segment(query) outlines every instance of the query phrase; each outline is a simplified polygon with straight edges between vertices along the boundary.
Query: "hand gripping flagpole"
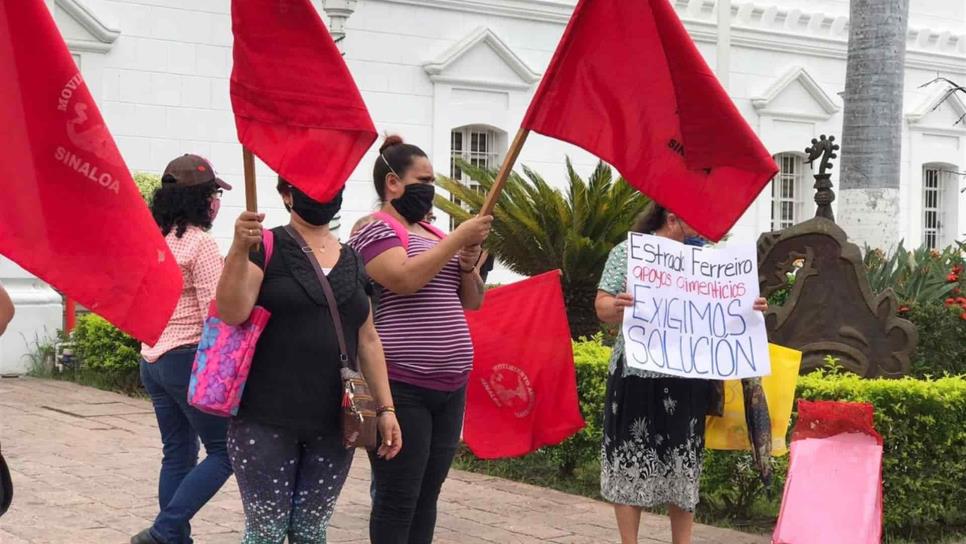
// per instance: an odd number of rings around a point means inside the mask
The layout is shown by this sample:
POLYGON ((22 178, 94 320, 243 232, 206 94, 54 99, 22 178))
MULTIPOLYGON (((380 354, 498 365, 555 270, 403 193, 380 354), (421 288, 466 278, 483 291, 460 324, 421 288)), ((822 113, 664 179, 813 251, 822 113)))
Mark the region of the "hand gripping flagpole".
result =
POLYGON ((520 128, 515 137, 510 147, 496 179, 494 183, 491 187, 486 199, 479 213, 479 216, 492 215, 504 187, 526 140, 529 134, 529 129, 520 128))

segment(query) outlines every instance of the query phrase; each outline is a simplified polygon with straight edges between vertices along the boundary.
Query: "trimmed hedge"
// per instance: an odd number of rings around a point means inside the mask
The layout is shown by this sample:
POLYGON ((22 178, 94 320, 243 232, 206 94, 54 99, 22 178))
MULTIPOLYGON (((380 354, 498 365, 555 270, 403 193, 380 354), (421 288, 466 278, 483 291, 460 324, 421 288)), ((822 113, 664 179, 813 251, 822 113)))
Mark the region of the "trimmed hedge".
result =
POLYGON ((966 316, 966 309, 957 304, 948 304, 944 302, 935 302, 930 304, 912 305, 906 315, 899 314, 915 323, 919 336, 919 341, 911 362, 912 369, 910 375, 916 377, 939 377, 945 375, 966 375, 966 316))
POLYGON ((87 314, 78 318, 73 337, 77 354, 85 366, 93 370, 129 370, 138 368, 140 357, 140 346, 139 342, 121 331, 102 318, 94 314, 87 314))
POLYGON ((83 384, 103 389, 131 394, 142 394, 139 368, 140 354, 140 343, 95 314, 86 314, 77 318, 77 324, 73 334, 75 352, 81 363, 81 367, 75 372, 64 377, 83 384))
MULTIPOLYGON (((866 380, 855 376, 818 372, 800 377, 796 397, 814 400, 834 400, 870 402, 875 406, 876 425, 885 442, 883 467, 884 483, 885 526, 888 534, 909 536, 923 542, 950 527, 966 526, 966 450, 966 377, 954 377, 935 379, 866 380)), ((556 462, 557 480, 588 477, 599 462, 609 349, 598 339, 574 344, 580 406, 588 425, 585 429, 559 446, 548 448, 522 459, 482 463, 463 455, 461 467, 573 490, 573 484, 554 481, 546 477, 548 460, 556 462), (533 471, 526 468, 527 460, 534 462, 533 471), (535 473, 543 474, 537 482, 535 473)), ((702 482, 702 499, 697 513, 702 520, 712 522, 727 520, 730 525, 749 523, 762 528, 772 524, 779 508, 788 462, 788 456, 773 459, 776 476, 772 488, 767 490, 760 484, 747 452, 707 451, 702 482)), ((584 481, 580 490, 596 497, 595 484, 584 481)))
POLYGON ((847 400, 872 403, 875 407, 876 429, 884 438, 883 474, 884 482, 884 516, 887 531, 915 532, 954 526, 966 526, 966 449, 966 377, 948 377, 935 380, 920 380, 909 378, 898 380, 865 380, 853 375, 825 375, 817 373, 800 378, 797 394, 803 398, 819 400, 847 400))

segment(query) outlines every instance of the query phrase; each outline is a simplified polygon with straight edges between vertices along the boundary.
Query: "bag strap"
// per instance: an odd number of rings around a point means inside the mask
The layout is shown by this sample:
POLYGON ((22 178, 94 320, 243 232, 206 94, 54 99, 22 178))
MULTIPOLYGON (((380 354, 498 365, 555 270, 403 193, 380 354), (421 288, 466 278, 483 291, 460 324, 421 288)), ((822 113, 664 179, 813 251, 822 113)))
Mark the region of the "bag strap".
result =
POLYGON ((420 221, 419 223, 423 228, 432 233, 442 240, 444 238, 448 235, 440 229, 434 225, 428 222, 424 221, 420 221))
POLYGON ((274 232, 269 229, 263 229, 262 236, 262 240, 264 248, 265 259, 264 260, 264 268, 266 271, 271 260, 274 250, 274 232))
POLYGON ((402 243, 403 249, 408 249, 409 233, 407 229, 396 218, 389 214, 381 211, 373 214, 374 218, 383 222, 390 226, 402 243))
MULTIPOLYGON (((404 249, 408 250, 409 236, 410 234, 403 224, 390 214, 381 211, 373 213, 372 217, 385 223, 390 227, 401 241, 404 249)), ((432 233, 441 239, 446 238, 446 233, 428 222, 420 221, 419 223, 423 228, 432 233)))
POLYGON ((357 372, 359 371, 358 362, 349 356, 343 325, 339 312, 337 301, 331 286, 320 264, 313 253, 312 249, 297 231, 289 225, 285 225, 285 230, 298 244, 312 265, 324 292, 337 337, 340 349, 340 359, 342 367, 357 372))

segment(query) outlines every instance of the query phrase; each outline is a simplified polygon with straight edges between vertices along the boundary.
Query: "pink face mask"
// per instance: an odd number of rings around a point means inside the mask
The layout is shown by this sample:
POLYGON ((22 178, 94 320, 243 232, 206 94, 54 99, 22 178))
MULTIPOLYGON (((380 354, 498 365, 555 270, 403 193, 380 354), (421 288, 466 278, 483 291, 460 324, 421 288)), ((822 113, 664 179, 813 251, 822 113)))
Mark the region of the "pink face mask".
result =
POLYGON ((221 202, 219 198, 212 198, 210 205, 210 218, 212 222, 216 219, 220 209, 221 202))

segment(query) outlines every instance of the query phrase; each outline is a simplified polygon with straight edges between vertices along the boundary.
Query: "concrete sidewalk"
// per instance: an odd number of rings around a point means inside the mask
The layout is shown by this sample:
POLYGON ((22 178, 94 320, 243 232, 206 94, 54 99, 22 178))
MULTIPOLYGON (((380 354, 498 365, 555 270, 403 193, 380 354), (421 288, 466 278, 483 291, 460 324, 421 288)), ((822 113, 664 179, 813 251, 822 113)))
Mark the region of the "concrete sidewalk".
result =
MULTIPOLYGON (((156 513, 156 480, 160 461, 160 442, 151 403, 64 382, 21 378, 0 380, 0 442, 13 474, 16 495, 11 511, 0 520, 0 544, 124 544, 135 533, 149 525, 156 513)), ((526 543, 611 544, 619 541, 611 508, 604 503, 496 478, 453 471, 442 493, 436 542, 442 544, 526 543)), ((369 461, 358 455, 349 479, 343 491, 328 535, 331 543, 367 543, 369 461)), ((245 518, 233 478, 192 522, 196 544, 239 543, 245 518)), ((767 544, 768 538, 702 526, 697 528, 695 542, 767 544)), ((664 517, 646 515, 641 527, 641 543, 670 543, 669 525, 664 517)))

